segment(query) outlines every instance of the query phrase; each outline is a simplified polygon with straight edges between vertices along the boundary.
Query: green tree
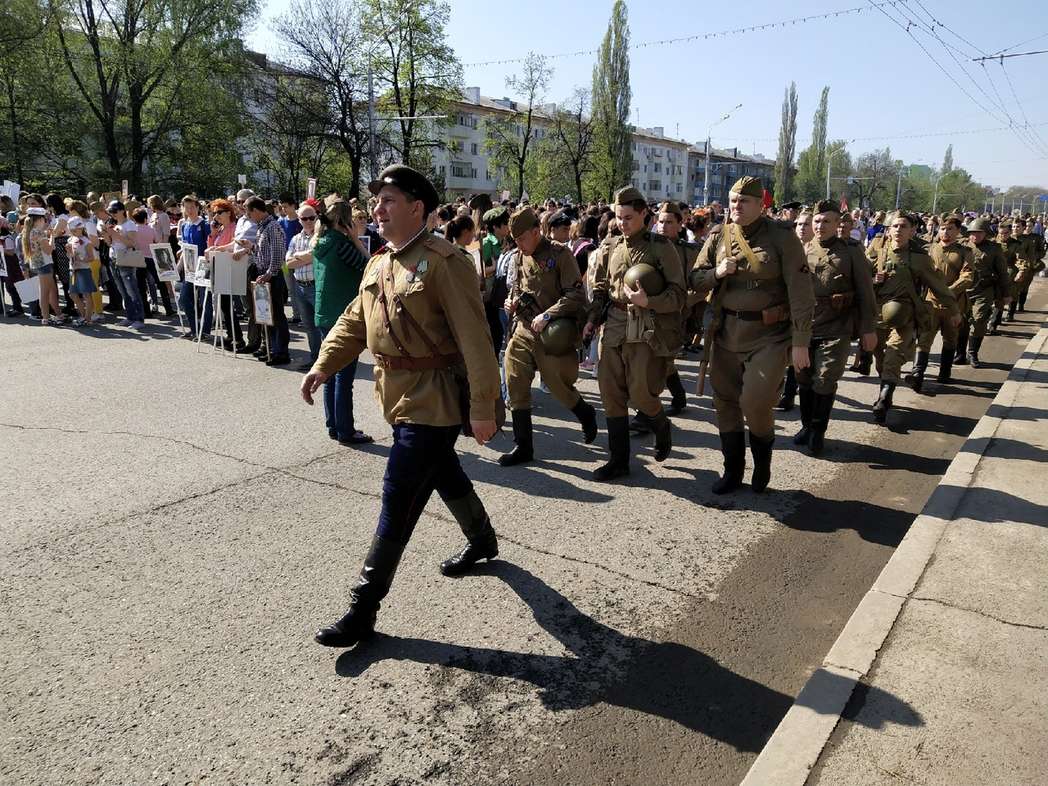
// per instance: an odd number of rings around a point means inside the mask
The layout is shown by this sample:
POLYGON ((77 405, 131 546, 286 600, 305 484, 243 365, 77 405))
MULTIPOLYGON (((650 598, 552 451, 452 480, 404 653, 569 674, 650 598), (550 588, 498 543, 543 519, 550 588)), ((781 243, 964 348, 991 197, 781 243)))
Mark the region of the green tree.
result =
POLYGON ((785 93, 782 107, 777 156, 774 171, 774 198, 776 203, 781 204, 791 200, 794 192, 793 183, 793 161, 796 148, 797 114, 797 94, 795 82, 791 82, 785 93))
POLYGON ((847 180, 853 169, 851 156, 847 149, 847 144, 845 140, 834 140, 827 143, 826 152, 826 161, 830 171, 830 191, 829 198, 835 198, 839 200, 842 196, 850 198, 850 192, 847 180))
POLYGON ((796 192, 800 199, 809 203, 815 202, 823 196, 825 192, 829 86, 823 88, 819 104, 814 116, 813 123, 812 143, 799 155, 797 165, 796 192))
MULTIPOLYGON (((584 182, 592 167, 594 128, 590 103, 590 92, 583 88, 577 88, 570 99, 559 106, 554 114, 551 132, 549 136, 551 150, 548 159, 557 166, 555 171, 571 177, 571 190, 578 204, 584 203, 584 182)), ((557 189, 563 193, 569 193, 568 189, 557 189)))
MULTIPOLYGON (((489 153, 489 160, 493 165, 506 173, 513 190, 521 197, 527 189, 528 175, 535 171, 533 159, 537 146, 537 141, 542 133, 539 125, 542 101, 552 76, 552 71, 545 57, 532 52, 527 55, 520 73, 506 78, 506 87, 524 100, 515 103, 508 113, 489 118, 485 123, 486 147, 489 153)), ((550 124, 546 121, 542 123, 548 129, 550 124)))
POLYGON ((893 159, 889 147, 860 155, 855 161, 853 186, 858 198, 858 206, 879 210, 891 209, 894 205, 894 194, 898 168, 897 162, 893 159))
POLYGON ((616 189, 628 183, 631 177, 633 161, 632 148, 632 128, 629 122, 631 95, 629 72, 629 41, 628 12, 624 0, 615 0, 610 19, 593 71, 592 87, 593 137, 593 163, 590 179, 591 190, 598 196, 610 201, 616 189))
POLYGON ((954 167, 952 144, 949 144, 945 152, 941 171, 943 175, 950 173, 954 167))

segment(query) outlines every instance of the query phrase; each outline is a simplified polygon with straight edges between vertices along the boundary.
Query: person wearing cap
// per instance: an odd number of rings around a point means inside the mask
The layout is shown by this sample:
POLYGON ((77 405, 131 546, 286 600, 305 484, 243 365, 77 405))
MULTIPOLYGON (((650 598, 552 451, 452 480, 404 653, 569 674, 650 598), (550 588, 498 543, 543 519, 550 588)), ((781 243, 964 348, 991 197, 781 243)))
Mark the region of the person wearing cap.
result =
POLYGON ((671 426, 659 397, 664 387, 671 360, 682 347, 681 311, 687 301, 681 263, 673 245, 666 237, 647 231, 648 205, 641 192, 634 187, 623 187, 615 193, 615 218, 622 235, 610 235, 591 255, 590 265, 593 270, 592 301, 583 339, 591 340, 599 326, 603 325, 599 348, 598 383, 607 419, 610 459, 593 473, 596 480, 607 481, 629 474, 631 457, 628 408, 630 404, 648 419, 655 434, 655 459, 660 462, 667 458, 672 447, 671 426), (625 279, 630 268, 644 264, 654 269, 648 279, 661 281, 662 291, 648 293, 640 282, 635 289, 625 279))
POLYGON ((1017 225, 1016 234, 1023 245, 1020 257, 1025 263, 1018 272, 1018 280, 1016 281, 1015 296, 1009 307, 1009 313, 1014 315, 1015 311, 1024 312, 1030 286, 1035 275, 1045 268, 1044 258, 1046 251, 1046 245, 1043 236, 1035 232, 1035 223, 1033 219, 1022 219, 1022 226, 1017 225))
POLYGON ((1006 262, 1008 291, 1011 301, 1006 308, 1002 301, 995 301, 988 328, 988 333, 995 336, 1002 321, 1011 321, 1015 312, 1022 273, 1027 267, 1024 244, 1021 237, 1024 227, 1021 217, 1013 222, 1006 219, 999 223, 997 237, 993 240, 1000 246, 1006 262))
POLYGON ((85 221, 78 215, 74 215, 67 220, 69 236, 67 244, 71 281, 70 292, 80 316, 73 321, 78 327, 96 321, 93 306, 93 295, 97 290, 92 273, 91 264, 97 257, 97 253, 88 235, 85 221))
MULTIPOLYGON (((874 354, 880 378, 879 394, 872 410, 876 422, 884 423, 891 407, 896 386, 902 382, 901 368, 913 354, 916 335, 931 324, 930 310, 920 292, 924 286, 934 293, 939 305, 947 311, 949 320, 956 325, 960 325, 960 314, 955 296, 947 284, 945 278, 936 271, 929 256, 912 242, 916 231, 916 221, 910 214, 900 211, 890 215, 884 242, 877 247, 874 271, 874 284, 878 307, 878 342, 874 354)), ((873 246, 867 249, 868 258, 873 246)))
POLYGON ((67 317, 61 313, 58 297, 58 290, 54 272, 53 251, 52 241, 47 228, 47 211, 43 206, 33 205, 27 208, 21 239, 23 257, 27 264, 29 273, 39 281, 39 293, 40 321, 42 325, 60 325, 68 321, 67 317))
POLYGON ((137 268, 121 264, 121 259, 136 250, 137 224, 128 217, 125 204, 117 200, 112 200, 107 207, 109 218, 104 226, 103 236, 111 249, 111 259, 116 268, 126 317, 117 325, 139 329, 144 328, 145 308, 138 285, 137 268))
POLYGON ((798 201, 785 202, 781 207, 780 220, 791 228, 795 226, 797 218, 801 211, 802 203, 798 201))
MULTIPOLYGON (((970 247, 960 241, 962 220, 960 216, 953 215, 944 217, 939 224, 939 236, 937 241, 927 246, 927 252, 933 267, 941 276, 957 300, 957 308, 963 319, 968 309, 966 293, 973 280, 972 264, 973 256, 970 247)), ((941 303, 933 291, 928 291, 926 297, 930 310, 930 321, 919 329, 917 356, 911 373, 906 375, 905 380, 915 391, 921 392, 933 342, 937 334, 942 333, 942 344, 937 381, 943 383, 949 382, 955 353, 959 344, 959 328, 957 322, 951 318, 952 313, 949 307, 941 303)))
POLYGON ((546 350, 545 330, 557 320, 568 320, 577 332, 584 317, 586 305, 582 281, 576 260, 568 247, 550 240, 541 234, 539 221, 533 209, 529 207, 516 212, 510 219, 510 233, 520 251, 513 287, 506 301, 506 311, 514 320, 504 357, 504 364, 515 446, 513 450, 499 458, 499 465, 506 467, 531 461, 534 457, 531 388, 536 370, 553 397, 572 412, 582 425, 585 443, 592 443, 597 435, 597 422, 594 408, 582 399, 575 386, 578 376, 578 356, 576 344, 556 353, 546 350))
POLYGON ((973 250, 973 260, 972 265, 974 280, 967 296, 971 305, 971 333, 967 356, 968 363, 976 370, 981 366, 978 355, 985 336, 995 301, 1001 301, 1003 306, 1008 306, 1011 301, 1007 265, 1001 247, 991 240, 991 223, 989 218, 979 217, 968 224, 969 242, 973 250))
POLYGON ((562 244, 567 244, 570 238, 570 231, 572 223, 571 216, 563 210, 558 210, 550 214, 548 222, 549 233, 548 236, 549 240, 562 244))
POLYGON ((862 348, 870 352, 876 347, 876 304, 870 267, 859 245, 840 238, 837 233, 841 212, 837 202, 824 199, 815 205, 813 219, 814 238, 805 248, 808 267, 811 271, 815 303, 809 352, 810 367, 797 372, 802 427, 792 440, 795 445, 807 445, 814 456, 821 453, 839 382, 844 372, 853 334, 858 333, 862 348))
POLYGON ((498 555, 497 538, 486 511, 459 462, 454 444, 466 419, 477 442, 483 444, 495 434, 500 379, 486 324, 473 261, 453 245, 427 231, 427 217, 438 205, 438 193, 424 175, 399 163, 384 169, 368 189, 379 198, 373 213, 388 246, 369 261, 359 292, 325 338, 317 362, 302 381, 301 392, 306 403, 330 376, 357 358, 367 348, 373 354, 376 395, 394 432, 384 479, 379 523, 345 616, 317 632, 316 641, 324 646, 348 647, 372 635, 379 606, 389 590, 402 555, 428 499, 435 489, 456 519, 468 541, 463 550, 440 565, 442 573, 451 576, 468 572, 478 561, 498 555))
POLYGON ((759 179, 745 175, 730 189, 731 222, 706 240, 691 282, 697 292, 713 291, 713 321, 707 335, 707 357, 724 461, 724 473, 711 490, 719 495, 741 488, 745 467, 745 426, 749 429, 750 449, 754 465, 751 486, 755 492, 764 492, 770 480, 774 429, 774 408, 780 397, 787 364, 790 360, 798 373, 808 368, 814 305, 813 286, 803 247, 795 232, 763 214, 763 186, 759 179))

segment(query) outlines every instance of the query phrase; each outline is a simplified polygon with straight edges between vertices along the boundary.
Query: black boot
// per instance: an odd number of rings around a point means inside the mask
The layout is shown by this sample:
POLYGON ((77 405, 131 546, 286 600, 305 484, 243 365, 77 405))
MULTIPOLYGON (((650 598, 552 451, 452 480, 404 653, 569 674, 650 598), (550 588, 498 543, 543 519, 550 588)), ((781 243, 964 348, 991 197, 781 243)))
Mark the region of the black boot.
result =
POLYGON ((745 434, 741 430, 731 432, 721 432, 720 437, 724 462, 724 471, 722 475, 713 485, 711 490, 715 494, 725 494, 740 488, 742 484, 745 467, 745 434))
POLYGON ((770 480, 771 471, 772 447, 775 435, 765 438, 756 437, 751 431, 749 435, 750 450, 754 463, 754 467, 751 482, 751 486, 754 492, 760 493, 766 489, 770 480))
POLYGON ((815 394, 810 387, 801 386, 799 389, 799 401, 802 427, 793 438, 793 444, 798 446, 809 444, 812 420, 814 398, 815 394))
POLYGON ((978 355, 983 339, 982 335, 977 337, 973 336, 970 341, 967 356, 969 365, 974 369, 979 369, 981 365, 978 355))
POLYGON ((638 435, 652 433, 652 424, 651 419, 642 412, 638 411, 634 417, 629 423, 629 431, 638 435))
POLYGON ((866 376, 870 374, 871 368, 873 361, 873 353, 861 349, 861 354, 859 360, 859 364, 858 373, 862 376, 866 376))
POLYGON ((667 379, 667 388, 670 392, 672 397, 670 406, 665 413, 669 416, 675 416, 686 409, 687 399, 685 390, 678 372, 674 371, 667 379))
POLYGON ((905 378, 906 383, 916 392, 921 393, 924 379, 930 356, 930 352, 918 351, 912 370, 905 378))
POLYGON ((665 410, 661 410, 655 417, 651 418, 655 435, 655 459, 658 463, 664 461, 669 455, 672 448, 671 425, 665 410))
POLYGON ((951 381, 951 371, 954 359, 955 348, 944 346, 940 354, 939 369, 937 377, 937 381, 943 383, 947 383, 951 381))
POLYGON ((891 408, 893 401, 893 395, 896 384, 882 381, 878 398, 873 407, 873 412, 875 421, 883 424, 886 420, 888 410, 891 408))
POLYGON ((967 350, 969 342, 970 330, 970 324, 967 319, 963 318, 958 333, 958 342, 955 353, 954 360, 954 365, 967 365, 967 350))
POLYGON ((573 407, 571 411, 581 423, 583 431, 585 444, 591 444, 595 439, 598 432, 598 428, 595 409, 584 400, 580 398, 578 403, 573 407))
POLYGON ((316 631, 315 639, 320 645, 332 647, 349 647, 373 635, 376 616, 381 602, 388 592, 405 547, 400 543, 375 535, 361 571, 357 586, 352 590, 350 610, 334 624, 316 631))
POLYGON ((1010 322, 1014 321, 1017 307, 1017 303, 1015 299, 1013 299, 1008 307, 1007 317, 1006 321, 1010 322))
POLYGON ((598 481, 608 481, 630 474, 630 442, 628 418, 624 416, 607 418, 607 426, 609 445, 610 460, 594 471, 593 478, 598 481))
POLYGON ((814 398, 812 410, 811 437, 809 443, 811 455, 820 455, 824 448, 824 436, 827 429, 836 394, 814 394, 814 398))
POLYGON ((1025 307, 1027 299, 1028 291, 1024 289, 1019 293, 1017 310, 1021 313, 1025 312, 1025 307))
POLYGON ((789 366, 787 369, 783 389, 783 393, 777 405, 777 409, 784 412, 788 412, 794 408, 797 389, 797 385, 795 373, 793 367, 789 366))
POLYGON ((534 457, 533 448, 532 414, 530 409, 522 410, 511 410, 513 435, 515 443, 513 450, 499 457, 498 462, 501 466, 506 467, 532 461, 534 457))
POLYGON ((497 537, 482 503, 476 493, 472 491, 468 495, 457 500, 444 501, 454 516, 467 540, 467 544, 460 552, 441 563, 440 568, 441 573, 446 576, 457 576, 465 574, 479 561, 485 559, 491 560, 498 555, 498 546, 497 537))

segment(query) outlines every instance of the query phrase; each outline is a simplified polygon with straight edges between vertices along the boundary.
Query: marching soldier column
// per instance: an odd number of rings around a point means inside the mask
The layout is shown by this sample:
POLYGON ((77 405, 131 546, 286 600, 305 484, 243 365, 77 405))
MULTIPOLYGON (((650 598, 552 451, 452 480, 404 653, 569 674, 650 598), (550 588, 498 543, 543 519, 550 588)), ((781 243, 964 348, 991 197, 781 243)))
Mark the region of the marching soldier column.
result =
POLYGON ((1001 248, 990 239, 991 224, 988 218, 981 217, 973 220, 968 226, 970 243, 973 250, 973 267, 974 282, 968 294, 971 305, 971 335, 967 355, 968 363, 975 369, 980 368, 979 353, 995 303, 1000 301, 1005 308, 1010 302, 1007 265, 1001 248))

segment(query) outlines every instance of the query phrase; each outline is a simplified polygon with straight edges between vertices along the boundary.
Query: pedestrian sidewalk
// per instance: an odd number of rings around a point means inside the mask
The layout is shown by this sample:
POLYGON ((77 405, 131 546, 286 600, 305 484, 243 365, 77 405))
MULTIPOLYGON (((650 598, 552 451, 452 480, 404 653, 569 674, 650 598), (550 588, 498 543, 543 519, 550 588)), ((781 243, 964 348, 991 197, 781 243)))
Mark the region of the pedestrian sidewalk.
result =
POLYGON ((1036 334, 873 587, 860 603, 819 670, 814 673, 743 781, 743 786, 860 786, 887 784, 1041 786, 1048 782, 1048 327, 1036 334))

